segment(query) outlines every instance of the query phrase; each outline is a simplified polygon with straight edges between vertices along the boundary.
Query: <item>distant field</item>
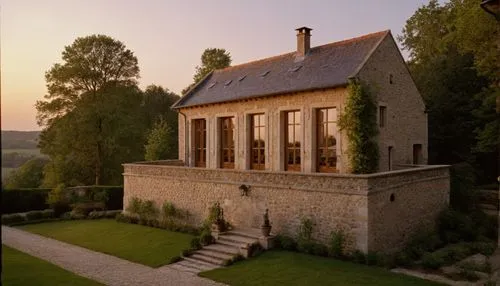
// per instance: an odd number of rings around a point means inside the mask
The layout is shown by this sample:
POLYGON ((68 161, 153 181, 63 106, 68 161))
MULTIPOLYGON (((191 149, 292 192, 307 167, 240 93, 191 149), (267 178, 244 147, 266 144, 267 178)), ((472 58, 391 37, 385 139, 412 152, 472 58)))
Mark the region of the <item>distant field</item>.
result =
POLYGON ((40 156, 41 154, 39 149, 2 149, 1 151, 3 154, 14 153, 26 154, 31 155, 40 156))

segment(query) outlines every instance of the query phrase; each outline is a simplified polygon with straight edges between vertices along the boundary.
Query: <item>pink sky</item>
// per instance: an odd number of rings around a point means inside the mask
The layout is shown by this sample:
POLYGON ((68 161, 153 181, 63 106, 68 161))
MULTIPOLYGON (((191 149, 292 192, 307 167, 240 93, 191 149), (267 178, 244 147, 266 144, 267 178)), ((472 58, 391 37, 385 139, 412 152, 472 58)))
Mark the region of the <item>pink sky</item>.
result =
POLYGON ((207 1, 101 0, 73 1, 44 0, 0 0, 1 44, 1 130, 37 130, 42 129, 36 124, 34 103, 46 93, 44 74, 54 63, 61 61, 61 53, 64 47, 71 44, 75 38, 95 34, 105 34, 123 42, 138 58, 141 71, 140 85, 142 89, 150 84, 162 85, 177 93, 191 83, 194 70, 204 49, 210 47, 224 48, 229 51, 235 64, 276 55, 294 50, 296 46, 295 27, 306 26, 313 28, 311 45, 315 46, 382 30, 391 29, 394 36, 400 34, 406 20, 420 6, 428 2, 424 0, 322 1, 279 0, 273 1, 260 0, 244 1, 216 0, 207 1))

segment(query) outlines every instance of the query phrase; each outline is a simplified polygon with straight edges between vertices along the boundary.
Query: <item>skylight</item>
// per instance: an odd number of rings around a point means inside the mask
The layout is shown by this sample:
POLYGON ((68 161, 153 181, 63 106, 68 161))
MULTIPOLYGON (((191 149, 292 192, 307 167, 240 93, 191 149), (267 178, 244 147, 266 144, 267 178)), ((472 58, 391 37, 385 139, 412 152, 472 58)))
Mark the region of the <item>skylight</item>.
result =
POLYGON ((247 75, 242 75, 244 76, 239 77, 238 81, 240 81, 240 82, 245 79, 247 75))
POLYGON ((229 80, 225 82, 225 86, 229 86, 232 82, 232 80, 229 80))
POLYGON ((217 82, 212 82, 208 87, 209 89, 214 87, 215 86, 217 82))
POLYGON ((269 70, 267 71, 266 71, 260 75, 262 76, 260 77, 264 77, 266 76, 271 72, 269 70))
POLYGON ((299 68, 300 70, 302 66, 300 65, 295 67, 294 67, 288 70, 291 72, 295 72, 299 70, 299 68))

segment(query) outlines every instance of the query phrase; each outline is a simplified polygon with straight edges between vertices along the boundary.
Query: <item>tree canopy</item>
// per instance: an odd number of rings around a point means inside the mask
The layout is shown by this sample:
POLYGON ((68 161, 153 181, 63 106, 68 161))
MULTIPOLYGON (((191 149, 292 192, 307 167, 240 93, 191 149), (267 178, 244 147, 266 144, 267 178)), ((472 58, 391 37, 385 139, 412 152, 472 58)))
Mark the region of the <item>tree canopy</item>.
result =
POLYGON ((104 35, 93 35, 87 37, 77 38, 70 46, 66 46, 62 54, 63 63, 56 63, 46 74, 48 94, 36 104, 38 123, 44 127, 40 140, 41 152, 50 156, 51 162, 47 165, 44 186, 54 186, 60 183, 75 184, 96 184, 121 182, 121 163, 142 158, 144 137, 141 105, 143 100, 142 93, 136 85, 139 74, 138 59, 121 42, 104 35))
POLYGON ((231 65, 232 60, 229 52, 224 49, 220 48, 208 48, 204 50, 201 56, 201 65, 196 67, 196 71, 193 77, 193 83, 187 87, 181 93, 184 94, 192 87, 202 79, 213 70, 225 68, 231 65))
POLYGON ((408 19, 402 33, 398 38, 404 48, 410 52, 409 67, 426 103, 429 121, 429 163, 453 164, 461 162, 467 162, 475 166, 479 176, 488 181, 492 180, 496 174, 496 161, 498 157, 499 131, 499 119, 495 111, 495 98, 499 93, 498 80, 499 60, 500 54, 497 47, 500 27, 493 17, 483 11, 476 0, 454 0, 441 4, 435 0, 431 0, 428 4, 421 7, 408 19))
POLYGON ((33 158, 28 161, 18 168, 7 178, 5 183, 5 187, 9 189, 20 188, 37 188, 41 186, 43 178, 43 170, 48 160, 44 158, 33 158))

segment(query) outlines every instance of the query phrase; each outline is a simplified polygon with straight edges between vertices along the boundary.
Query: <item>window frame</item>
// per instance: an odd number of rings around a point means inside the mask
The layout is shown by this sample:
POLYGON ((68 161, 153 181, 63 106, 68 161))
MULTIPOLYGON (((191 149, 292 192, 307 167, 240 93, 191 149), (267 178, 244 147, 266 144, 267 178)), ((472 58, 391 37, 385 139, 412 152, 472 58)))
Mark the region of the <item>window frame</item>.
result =
POLYGON ((266 139, 267 125, 265 113, 254 113, 249 115, 250 125, 249 139, 250 138, 249 142, 250 170, 266 170, 266 152, 267 144, 266 139), (260 143, 256 144, 259 146, 255 147, 254 143, 255 137, 255 130, 259 128, 259 134, 258 138, 259 142, 263 142, 263 146, 260 146, 260 143), (254 152, 257 152, 257 159, 258 163, 254 162, 254 152), (257 115, 258 117, 258 126, 255 126, 255 120, 254 120, 257 115), (264 131, 264 135, 262 139, 260 135, 262 128, 264 131), (263 158, 260 157, 262 153, 263 158))
POLYGON ((385 105, 379 105, 378 112, 379 124, 379 128, 383 128, 386 127, 387 123, 387 106, 385 105))
POLYGON ((235 169, 235 163, 236 155, 235 157, 236 141, 236 134, 235 130, 236 124, 236 118, 233 116, 228 116, 224 117, 220 117, 218 121, 219 125, 219 155, 220 153, 219 162, 219 167, 225 169, 235 169), (225 128, 225 121, 229 121, 231 125, 231 128, 225 128), (228 157, 229 161, 225 161, 225 152, 228 152, 228 157), (226 146, 227 142, 232 140, 232 145, 226 146), (232 138, 228 136, 232 135, 232 138))
MULTIPOLYGON (((338 117, 337 108, 334 106, 330 106, 326 107, 319 107, 315 109, 315 115, 314 120, 316 134, 315 143, 315 151, 316 155, 315 166, 315 171, 321 173, 338 173, 339 169, 337 168, 338 162, 338 138, 338 132, 337 123, 338 117), (328 125, 333 124, 335 125, 333 137, 334 136, 335 141, 335 167, 324 166, 320 165, 321 163, 321 149, 324 149, 324 151, 328 151, 329 146, 326 144, 320 145, 328 140, 328 135, 326 138, 324 132, 321 132, 322 130, 328 132, 328 125), (320 121, 320 113, 325 109, 327 114, 326 120, 320 121), (328 117, 328 110, 333 109, 336 117, 332 120, 328 117)), ((328 155, 326 157, 326 161, 330 160, 329 159, 328 155)))
POLYGON ((197 119, 193 119, 193 133, 194 139, 193 137, 194 165, 195 167, 199 167, 206 168, 207 166, 207 120, 203 118, 199 118, 197 119), (203 129, 202 126, 202 121, 203 123, 203 129))
POLYGON ((300 172, 302 169, 303 158, 302 153, 302 149, 304 144, 303 135, 302 110, 298 109, 293 110, 288 110, 284 111, 284 158, 284 170, 287 171, 300 172), (294 126, 293 131, 294 129, 294 139, 300 139, 300 146, 297 148, 296 146, 292 147, 289 146, 289 126, 294 126), (293 149, 293 163, 289 165, 288 160, 290 152, 290 149, 293 149), (289 118, 289 114, 294 112, 294 123, 290 125, 289 118), (299 126, 300 130, 298 136, 295 132, 295 126, 299 126), (301 162, 297 163, 296 164, 296 160, 297 156, 301 162))

